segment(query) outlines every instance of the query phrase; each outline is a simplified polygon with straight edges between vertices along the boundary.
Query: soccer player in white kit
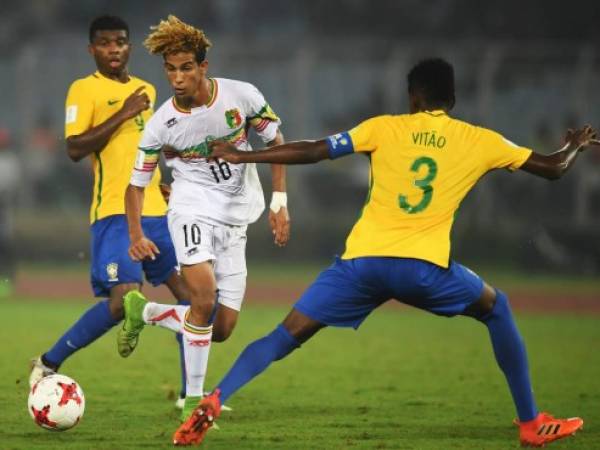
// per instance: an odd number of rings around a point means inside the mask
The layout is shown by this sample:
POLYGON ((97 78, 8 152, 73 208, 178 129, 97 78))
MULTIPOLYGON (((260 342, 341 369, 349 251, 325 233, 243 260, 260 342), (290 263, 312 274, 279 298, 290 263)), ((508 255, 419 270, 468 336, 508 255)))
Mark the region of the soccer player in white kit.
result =
MULTIPOLYGON (((127 357, 136 346, 139 333, 145 324, 156 324, 182 333, 187 371, 187 393, 183 417, 195 407, 201 397, 211 341, 222 341, 228 338, 235 326, 244 296, 246 281, 245 247, 247 225, 257 220, 264 209, 264 199, 255 164, 231 165, 223 161, 207 162, 208 143, 216 138, 227 141, 244 151, 252 151, 247 134, 251 127, 268 146, 284 143, 279 129, 280 121, 257 88, 249 83, 207 76, 206 52, 211 44, 202 31, 184 23, 174 16, 170 16, 154 27, 144 44, 152 54, 162 55, 167 76, 175 94, 160 107, 148 122, 139 144, 139 152, 125 199, 131 244, 129 252, 133 260, 154 259, 158 251, 153 242, 144 236, 140 223, 145 188, 149 183, 162 153, 174 174, 168 209, 168 223, 181 272, 190 292, 191 307, 150 303, 137 291, 125 297, 125 322, 118 336, 119 354, 127 357)), ((273 192, 269 220, 277 245, 284 246, 289 238, 289 218, 286 203, 284 166, 272 165, 273 192)))

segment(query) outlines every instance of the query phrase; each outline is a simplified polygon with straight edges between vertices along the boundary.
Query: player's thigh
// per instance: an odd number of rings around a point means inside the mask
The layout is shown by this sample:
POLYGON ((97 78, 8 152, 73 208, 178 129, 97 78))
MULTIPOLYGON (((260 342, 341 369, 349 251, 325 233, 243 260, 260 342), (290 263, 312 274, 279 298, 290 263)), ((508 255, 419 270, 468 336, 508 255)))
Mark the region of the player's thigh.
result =
MULTIPOLYGON (((408 263, 412 265, 411 269, 402 268, 404 274, 408 274, 406 284, 398 283, 394 293, 394 297, 404 302, 436 314, 446 316, 454 316, 462 313, 480 298, 484 289, 484 282, 477 274, 468 268, 454 261, 450 261, 449 268, 444 268, 425 261, 407 259, 408 263)), ((405 263, 400 259, 399 265, 405 263)))
POLYGON ((203 262, 191 265, 181 265, 181 272, 190 293, 190 301, 193 306, 200 303, 205 304, 214 304, 216 298, 217 284, 214 273, 212 261, 203 262))
POLYGON ((214 267, 218 291, 218 304, 233 310, 239 312, 242 306, 246 288, 247 271, 246 262, 246 227, 232 227, 224 226, 218 227, 215 231, 215 251, 216 255, 214 267))
POLYGON ((294 305, 294 309, 316 322, 330 326, 358 328, 370 313, 389 298, 380 284, 373 278, 370 265, 361 259, 345 260, 338 258, 331 266, 319 274, 316 280, 311 284, 294 305))
POLYGON ((141 285, 143 279, 142 264, 131 260, 128 253, 129 242, 127 222, 124 215, 115 215, 98 220, 91 226, 91 281, 95 296, 100 297, 109 297, 112 287, 123 284, 132 284, 141 285))

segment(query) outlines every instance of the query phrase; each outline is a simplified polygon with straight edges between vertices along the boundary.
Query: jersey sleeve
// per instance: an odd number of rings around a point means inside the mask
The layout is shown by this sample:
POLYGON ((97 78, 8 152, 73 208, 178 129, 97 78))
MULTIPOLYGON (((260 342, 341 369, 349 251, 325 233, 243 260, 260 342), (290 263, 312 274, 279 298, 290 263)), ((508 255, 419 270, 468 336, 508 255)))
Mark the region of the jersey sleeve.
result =
POLYGON ((365 121, 348 131, 329 136, 326 140, 329 148, 329 155, 331 159, 335 159, 339 157, 358 152, 365 152, 369 153, 377 150, 377 128, 378 118, 372 118, 365 121))
POLYGON ((480 155, 482 156, 484 165, 487 170, 505 168, 511 171, 517 170, 525 163, 532 153, 531 149, 524 147, 518 145, 505 138, 500 134, 490 130, 482 129, 482 135, 480 143, 480 155))
POLYGON ((139 187, 145 187, 150 184, 155 170, 158 165, 160 157, 160 153, 163 145, 161 141, 157 136, 151 125, 153 121, 151 119, 144 131, 138 147, 138 152, 136 157, 130 184, 139 187))
POLYGON ((247 121, 265 144, 274 140, 278 129, 281 124, 281 120, 266 101, 261 92, 251 84, 248 93, 248 102, 247 121))
POLYGON ((65 138, 72 136, 81 134, 92 127, 94 111, 94 104, 89 92, 85 89, 84 80, 77 80, 69 88, 65 105, 65 138))

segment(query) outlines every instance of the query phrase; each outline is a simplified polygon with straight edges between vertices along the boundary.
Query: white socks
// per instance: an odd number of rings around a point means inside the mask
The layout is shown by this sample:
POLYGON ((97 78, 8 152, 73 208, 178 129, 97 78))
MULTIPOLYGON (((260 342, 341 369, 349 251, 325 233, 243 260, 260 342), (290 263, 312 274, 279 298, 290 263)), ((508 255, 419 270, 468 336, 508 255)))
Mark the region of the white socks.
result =
POLYGON ((199 397, 203 395, 204 389, 203 389, 212 337, 212 325, 205 327, 201 327, 190 324, 187 320, 189 313, 185 315, 183 331, 183 337, 186 371, 186 396, 190 396, 199 397))
POLYGON ((203 389, 208 360, 212 337, 212 325, 205 327, 193 325, 188 322, 189 311, 190 307, 186 305, 173 305, 148 302, 143 311, 143 318, 146 324, 159 326, 182 334, 183 338, 186 372, 186 396, 199 397, 203 395, 203 389))
POLYGON ((184 318, 189 309, 189 305, 177 305, 161 304, 152 302, 148 302, 143 311, 143 318, 145 323, 151 325, 157 325, 179 333, 183 333, 184 318))

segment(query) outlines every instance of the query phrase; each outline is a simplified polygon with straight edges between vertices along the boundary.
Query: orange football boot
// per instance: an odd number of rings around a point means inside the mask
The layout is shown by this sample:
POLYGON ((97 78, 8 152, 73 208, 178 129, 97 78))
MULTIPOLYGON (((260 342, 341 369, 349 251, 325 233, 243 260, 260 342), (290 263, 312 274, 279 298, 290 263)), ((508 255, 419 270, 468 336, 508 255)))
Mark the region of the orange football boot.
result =
POLYGON ((201 443, 208 429, 212 427, 215 419, 220 415, 221 407, 219 396, 221 390, 217 389, 209 395, 204 397, 193 411, 186 421, 182 423, 173 435, 173 445, 180 446, 196 445, 201 443))
POLYGON ((525 422, 515 422, 519 425, 520 431, 520 441, 522 446, 542 447, 546 444, 562 438, 570 436, 575 434, 577 430, 581 429, 583 425, 583 420, 579 417, 564 419, 557 419, 547 413, 541 412, 535 419, 525 422))

